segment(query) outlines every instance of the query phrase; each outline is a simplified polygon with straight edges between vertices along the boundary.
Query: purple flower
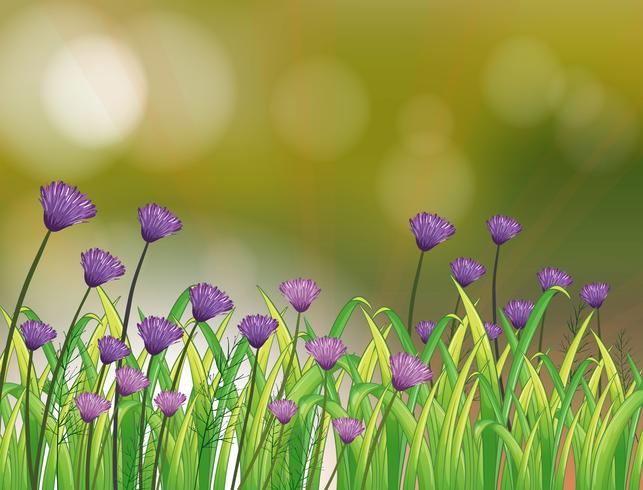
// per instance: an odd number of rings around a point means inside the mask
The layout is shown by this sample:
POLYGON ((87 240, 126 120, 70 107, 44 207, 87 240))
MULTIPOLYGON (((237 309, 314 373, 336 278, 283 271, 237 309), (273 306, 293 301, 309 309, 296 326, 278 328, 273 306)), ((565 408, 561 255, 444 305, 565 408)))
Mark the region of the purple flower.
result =
POLYGON ((485 322, 484 325, 485 330, 490 340, 494 340, 497 339, 502 332, 502 330, 499 326, 494 323, 490 322, 485 322))
POLYGON ((176 233, 182 229, 182 223, 176 216, 167 209, 156 204, 148 204, 138 210, 138 215, 141 226, 141 233, 142 237, 147 243, 151 243, 165 237, 176 233))
POLYGON ((180 406, 184 404, 187 398, 183 393, 177 392, 168 391, 164 391, 159 393, 154 400, 157 406, 163 413, 167 417, 172 417, 176 412, 180 406))
POLYGON ((50 341, 57 337, 56 331, 50 326, 40 321, 28 320, 21 325, 20 329, 25 343, 28 350, 33 351, 37 350, 50 341))
POLYGON ((501 245, 516 236, 522 229, 522 227, 518 221, 510 217, 502 215, 495 215, 486 222, 493 241, 497 245, 501 245))
POLYGON ((297 406, 294 401, 286 399, 276 400, 268 404, 268 408, 279 421, 283 425, 287 424, 292 418, 295 414, 297 410, 297 406))
POLYGON ((433 374, 427 365, 423 363, 420 359, 405 352, 401 352, 390 357, 390 363, 393 387, 398 391, 403 391, 419 384, 427 382, 433 378, 433 374))
POLYGON ((486 269, 483 265, 471 258, 460 257, 449 264, 450 265, 453 276, 461 287, 465 288, 466 287, 480 278, 486 273, 486 269))
POLYGON ((248 315, 242 320, 238 327, 241 333, 248 341, 253 348, 260 349, 270 336, 278 327, 278 322, 269 316, 256 314, 258 315, 248 315))
POLYGON ((149 387, 149 380, 142 372, 129 366, 124 366, 117 369, 115 373, 117 389, 120 396, 128 396, 149 387))
POLYGON ((40 192, 41 196, 40 200, 44 211, 44 223, 48 230, 52 232, 56 232, 68 227, 88 220, 92 218, 96 215, 96 210, 95 206, 87 196, 83 194, 75 187, 73 187, 61 181, 59 181, 40 188, 40 192))
POLYGON ((597 283, 591 283, 586 285, 581 289, 580 296, 583 301, 593 308, 599 309, 607 297, 610 289, 609 283, 599 282, 597 283))
POLYGON ((109 364, 122 359, 128 356, 130 352, 130 350, 124 342, 111 336, 105 335, 98 340, 98 345, 101 362, 104 364, 109 364))
POLYGON ((564 288, 568 288, 572 284, 573 280, 569 274, 562 270, 555 268, 547 267, 537 273, 537 277, 540 283, 542 290, 545 291, 554 286, 558 286, 564 288))
POLYGON ((138 332, 144 342, 145 347, 149 354, 153 356, 160 353, 172 344, 180 340, 183 335, 183 330, 177 325, 162 317, 150 316, 145 318, 142 322, 138 324, 138 332))
POLYGON ((89 288, 99 286, 111 280, 116 279, 124 275, 125 271, 125 267, 118 258, 105 251, 97 248, 94 248, 81 253, 81 262, 84 272, 84 279, 89 288))
POLYGON ((85 392, 80 394, 75 398, 75 402, 80 414, 82 420, 86 423, 91 423, 99 416, 110 409, 111 403, 100 395, 93 393, 85 392))
POLYGON ((534 307, 534 303, 528 300, 512 300, 505 306, 504 311, 505 314, 515 329, 520 329, 524 328, 534 307))
POLYGON ((229 312, 234 307, 233 303, 227 295, 216 287, 206 283, 200 283, 189 289, 189 295, 194 319, 198 322, 205 322, 220 314, 229 312))
POLYGON ((425 212, 421 212, 409 220, 412 233, 414 234, 418 248, 424 252, 428 251, 436 246, 445 241, 455 233, 455 228, 451 223, 435 214, 430 214, 425 212))
POLYGON ((327 371, 333 368, 338 360, 343 356, 347 349, 342 340, 337 338, 324 336, 309 341, 305 343, 305 348, 313 357, 322 369, 327 371))
POLYGON ((363 433, 365 429, 364 424, 359 420, 347 417, 343 417, 341 418, 333 419, 332 423, 340 438, 344 444, 348 444, 352 443, 354 439, 363 433))
POLYGON ((286 281, 280 284, 279 289, 282 294, 291 304, 297 312, 302 313, 306 311, 322 291, 312 279, 305 279, 299 278, 286 281))
POLYGON ((421 321, 416 324, 415 329, 424 344, 426 344, 431 334, 436 326, 436 322, 432 321, 421 321))

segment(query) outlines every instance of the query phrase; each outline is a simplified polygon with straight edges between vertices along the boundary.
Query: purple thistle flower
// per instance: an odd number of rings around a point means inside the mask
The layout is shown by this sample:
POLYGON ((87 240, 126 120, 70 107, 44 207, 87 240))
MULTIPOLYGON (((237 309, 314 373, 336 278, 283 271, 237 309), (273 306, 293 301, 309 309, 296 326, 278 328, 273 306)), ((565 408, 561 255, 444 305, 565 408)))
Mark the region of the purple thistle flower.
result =
POLYGON ((120 396, 128 396, 149 387, 149 380, 142 372, 129 366, 124 366, 117 369, 115 373, 117 389, 120 396))
POLYGON ((40 188, 40 201, 44 211, 44 223, 48 230, 52 232, 56 232, 73 225, 84 222, 92 218, 96 215, 96 207, 86 195, 82 193, 75 187, 73 187, 61 181, 59 181, 40 188))
POLYGON ((103 364, 109 364, 119 360, 123 359, 129 355, 130 350, 125 343, 118 339, 107 335, 102 337, 98 341, 98 347, 100 355, 100 359, 103 364))
POLYGON ((90 423, 92 422, 103 413, 109 410, 111 406, 110 402, 101 396, 94 393, 84 392, 75 397, 75 402, 80 414, 82 420, 86 423, 90 423))
POLYGON ((176 412, 180 406, 184 404, 187 398, 183 393, 168 391, 158 393, 154 400, 157 406, 163 413, 165 417, 172 417, 176 412))
POLYGON ((499 326, 494 323, 490 322, 484 322, 484 327, 487 334, 490 340, 494 340, 497 339, 502 332, 502 330, 499 326))
POLYGON ((493 241, 497 245, 501 245, 513 238, 522 230, 522 227, 518 221, 513 218, 502 215, 495 215, 486 222, 493 241))
POLYGON ((610 288, 609 284, 604 282, 599 282, 597 283, 591 283, 586 285, 581 289, 580 296, 583 301, 593 308, 597 309, 601 307, 608 295, 610 288))
POLYGON ((433 378, 432 372, 427 365, 423 363, 420 359, 405 352, 401 352, 390 357, 390 363, 393 387, 398 391, 404 391, 419 384, 427 382, 433 378))
POLYGON ((302 313, 306 311, 322 291, 312 279, 305 279, 299 278, 286 281, 280 284, 279 290, 283 296, 287 299, 297 312, 302 313))
POLYGON ((248 315, 242 320, 238 327, 241 333, 248 341, 253 348, 260 349, 270 336, 278 327, 278 322, 269 316, 256 314, 258 315, 248 315))
POLYGON ((534 303, 528 300, 512 300, 505 306, 504 311, 505 314, 515 329, 520 329, 524 328, 534 307, 534 303))
POLYGON ((125 275, 125 267, 118 258, 105 251, 97 248, 94 248, 81 253, 81 262, 84 272, 84 279, 89 288, 100 286, 107 282, 125 275))
POLYGON ((167 209, 156 204, 148 204, 138 210, 138 215, 141 226, 141 233, 142 237, 147 243, 151 243, 165 237, 176 233, 182 229, 182 223, 176 216, 167 209))
POLYGON ((481 264, 475 260, 470 258, 460 257, 450 263, 450 265, 453 276, 461 287, 465 288, 466 287, 480 278, 486 273, 486 268, 481 264))
POLYGON ((145 318, 142 322, 138 324, 138 332, 144 342, 145 347, 149 354, 153 356, 160 353, 172 344, 180 340, 183 335, 183 330, 177 325, 162 317, 150 316, 145 318))
POLYGON ((57 336, 56 331, 50 326, 40 321, 28 320, 21 325, 20 328, 24 341, 28 350, 33 351, 37 350, 57 336))
POLYGON ((558 286, 564 288, 568 288, 572 284, 573 280, 571 276, 565 271, 555 268, 547 267, 537 273, 537 277, 543 291, 545 291, 554 286, 558 286))
POLYGON ((297 410, 297 406, 294 401, 286 399, 276 400, 268 404, 268 408, 278 420, 282 425, 287 424, 292 418, 295 414, 297 410))
POLYGON ((333 368, 339 359, 343 356, 347 349, 342 340, 337 338, 324 336, 309 341, 305 343, 305 348, 313 357, 323 370, 328 371, 333 368))
POLYGON ((436 326, 436 322, 432 321, 421 321, 416 324, 415 329, 423 343, 426 344, 431 334, 436 326))
POLYGON ((445 241, 455 233, 455 228, 451 223, 435 214, 430 214, 425 212, 421 212, 409 220, 411 230, 416 239, 416 243, 419 249, 425 252, 433 248, 439 244, 445 241))
POLYGON ((220 290, 216 287, 206 283, 200 283, 189 289, 189 295, 194 319, 198 322, 205 322, 220 314, 230 312, 234 305, 226 293, 220 290))
POLYGON ((343 417, 341 418, 333 419, 332 423, 340 438, 344 444, 348 444, 352 443, 354 439, 363 433, 365 429, 364 424, 359 420, 347 417, 343 417))

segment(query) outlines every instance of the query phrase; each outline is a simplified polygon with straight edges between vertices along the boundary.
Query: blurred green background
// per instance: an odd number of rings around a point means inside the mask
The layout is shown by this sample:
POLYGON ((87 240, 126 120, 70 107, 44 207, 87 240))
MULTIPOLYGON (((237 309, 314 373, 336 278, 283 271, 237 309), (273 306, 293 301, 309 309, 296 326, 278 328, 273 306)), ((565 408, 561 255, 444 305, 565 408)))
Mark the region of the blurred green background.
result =
MULTIPOLYGON (((11 307, 43 231, 37 189, 51 179, 64 179, 91 195, 99 210, 97 219, 54 236, 27 300, 44 318, 64 328, 83 290, 79 251, 94 246, 106 247, 133 267, 142 246, 136 220, 136 207, 153 200, 174 210, 186 224, 182 234, 154 245, 136 297, 146 313, 164 313, 185 285, 206 279, 228 291, 244 314, 262 307, 254 285, 259 284, 275 297, 278 282, 299 275, 316 278, 324 292, 309 315, 317 330, 324 333, 344 301, 361 294, 375 306, 388 305, 405 315, 417 253, 407 219, 422 209, 445 216, 457 226, 457 235, 428 254, 415 318, 436 318, 451 310, 456 295, 449 279, 448 261, 464 254, 491 266, 494 251, 483 221, 496 212, 517 217, 525 231, 502 250, 499 303, 515 297, 535 298, 539 292, 535 274, 543 266, 559 266, 574 275, 573 295, 585 281, 605 280, 613 287, 602 316, 610 343, 626 327, 634 345, 641 344, 643 218, 640 110, 643 104, 643 69, 635 47, 643 45, 642 4, 636 1, 417 1, 389 2, 343 1, 127 2, 119 0, 70 3, 5 0, 0 5, 0 271, 0 305, 11 307)), ((546 339, 556 349, 570 308, 567 303, 557 299, 546 339)), ((489 315, 489 276, 470 288, 484 315, 489 315)), ((124 294, 129 277, 107 288, 114 295, 124 294)), ((356 346, 367 340, 360 323, 352 332, 356 346)))

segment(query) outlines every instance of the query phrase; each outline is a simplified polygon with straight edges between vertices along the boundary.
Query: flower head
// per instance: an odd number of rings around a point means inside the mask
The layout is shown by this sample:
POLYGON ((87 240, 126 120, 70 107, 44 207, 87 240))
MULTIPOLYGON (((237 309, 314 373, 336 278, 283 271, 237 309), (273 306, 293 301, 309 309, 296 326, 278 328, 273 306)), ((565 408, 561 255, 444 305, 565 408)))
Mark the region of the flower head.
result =
POLYGON ((432 321, 421 321, 416 324, 415 329, 423 343, 426 344, 431 334, 436 326, 436 322, 432 321))
POLYGON ((312 279, 305 279, 299 278, 286 281, 280 284, 279 289, 282 294, 291 304, 297 312, 302 313, 306 311, 322 291, 312 279))
POLYGON ((461 287, 465 288, 466 287, 480 278, 486 273, 486 268, 481 264, 475 260, 470 258, 461 257, 450 263, 450 265, 453 276, 461 287))
POLYGON ((343 417, 341 418, 333 419, 332 423, 340 438, 344 444, 348 444, 352 443, 354 439, 363 433, 365 429, 364 424, 359 420, 347 417, 343 417))
POLYGON ((205 322, 220 314, 230 312, 233 307, 233 303, 227 295, 216 287, 206 283, 200 283, 189 289, 189 295, 194 319, 198 322, 205 322))
POLYGON ((337 338, 324 336, 309 341, 305 343, 305 348, 313 357, 322 369, 327 371, 333 368, 339 359, 343 356, 347 349, 342 340, 337 338))
POLYGON ((484 322, 484 327, 487 334, 490 340, 494 340, 497 339, 502 332, 502 330, 499 326, 494 323, 490 322, 484 322))
POLYGON ((287 424, 292 418, 295 414, 297 410, 297 406, 294 401, 286 399, 276 400, 268 404, 268 408, 282 425, 287 424))
POLYGON ((100 395, 94 393, 84 392, 75 397, 75 402, 80 414, 82 420, 86 423, 91 423, 99 416, 110 409, 111 403, 100 395))
POLYGON ((187 398, 183 393, 170 391, 166 391, 158 393, 154 400, 157 406, 163 413, 167 417, 172 417, 176 412, 180 406, 184 404, 187 398))
POLYGON ((129 366, 124 366, 117 369, 115 373, 117 389, 120 396, 128 396, 149 387, 149 380, 142 372, 129 366))
POLYGON ((50 326, 40 321, 28 320, 21 325, 20 329, 27 348, 31 351, 37 350, 50 341, 57 337, 56 331, 50 326))
POLYGON ((390 357, 390 363, 393 387, 398 391, 404 391, 419 384, 427 382, 433 378, 432 371, 420 359, 405 352, 401 352, 390 357))
POLYGON ((245 337, 252 347, 259 349, 267 341, 270 336, 278 327, 278 321, 269 316, 256 314, 258 315, 249 315, 242 319, 242 320, 238 327, 242 335, 245 337))
POLYGON ((177 325, 162 317, 148 316, 142 322, 138 324, 138 332, 144 342, 145 347, 149 354, 154 355, 158 354, 174 343, 180 340, 183 335, 183 330, 177 325))
POLYGON ((125 343, 118 339, 108 335, 101 337, 98 341, 98 347, 102 364, 109 364, 119 360, 123 359, 129 355, 130 350, 125 343))
POLYGON ((599 309, 607 297, 610 289, 609 283, 599 282, 597 283, 591 283, 586 285, 581 289, 580 296, 583 301, 593 308, 599 309))
POLYGON ((412 233, 414 234, 418 248, 425 252, 433 248, 439 244, 445 241, 455 233, 455 228, 451 223, 435 214, 430 214, 425 212, 421 212, 409 220, 412 233))
POLYGON ((141 226, 141 233, 142 237, 147 243, 151 243, 165 237, 176 233, 182 229, 182 223, 176 216, 167 209, 156 204, 148 204, 138 210, 138 215, 141 226))
POLYGON ((534 303, 528 300, 512 300, 505 306, 504 311, 505 314, 515 329, 520 329, 524 328, 534 307, 534 303))
POLYGON ((522 227, 518 221, 510 217, 502 215, 495 215, 486 222, 493 241, 497 245, 501 245, 513 238, 522 230, 522 227))
POLYGON ((568 288, 572 284, 573 280, 571 276, 565 271, 555 268, 547 267, 537 273, 537 277, 543 291, 545 291, 554 286, 558 286, 564 288, 568 288))
POLYGON ((44 212, 44 223, 48 230, 52 232, 56 232, 68 227, 88 220, 92 218, 96 215, 96 207, 86 195, 82 193, 75 187, 73 187, 61 181, 59 181, 40 188, 40 199, 44 212))
POLYGON ((83 268, 85 281, 88 287, 97 287, 111 280, 116 279, 124 275, 125 271, 125 267, 117 257, 113 256, 109 253, 98 248, 94 248, 81 253, 81 264, 83 268))

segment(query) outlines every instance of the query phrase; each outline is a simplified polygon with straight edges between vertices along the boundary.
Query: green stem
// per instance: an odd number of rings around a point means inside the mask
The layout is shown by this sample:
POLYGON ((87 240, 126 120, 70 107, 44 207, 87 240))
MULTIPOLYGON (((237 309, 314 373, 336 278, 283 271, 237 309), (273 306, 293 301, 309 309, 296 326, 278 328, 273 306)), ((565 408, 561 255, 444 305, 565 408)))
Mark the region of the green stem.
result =
POLYGON ((101 387, 103 380, 108 368, 106 364, 103 364, 99 372, 99 375, 97 380, 95 393, 99 395, 101 391, 101 387))
POLYGON ((164 416, 162 422, 161 427, 159 433, 157 449, 155 456, 153 469, 152 476, 152 482, 150 490, 156 490, 157 475, 158 465, 160 457, 161 451, 162 453, 163 438, 167 421, 167 417, 164 416))
POLYGON ((365 490, 366 482, 368 477, 368 473, 373 455, 386 422, 395 401, 396 393, 392 393, 391 399, 385 410, 379 427, 369 449, 367 457, 366 464, 362 479, 361 490, 365 490))
POLYGON ((92 447, 93 431, 94 427, 93 426, 93 422, 90 422, 89 425, 88 437, 87 441, 86 462, 85 472, 86 490, 90 490, 90 479, 91 457, 92 447))
POLYGON ((336 463, 327 483, 325 487, 324 486, 324 490, 329 490, 331 484, 337 472, 347 446, 347 444, 343 444, 337 459, 336 463))
POLYGON ((232 484, 230 489, 234 490, 238 472, 240 466, 241 458, 246 431, 253 400, 255 382, 256 380, 256 374, 258 363, 259 348, 257 347, 251 377, 248 398, 248 402, 246 406, 246 411, 242 428, 238 442, 238 451, 235 463, 232 484))
POLYGON ((300 327, 301 313, 298 312, 296 322, 296 326, 293 338, 292 345, 292 350, 291 350, 288 363, 284 372, 283 382, 277 395, 275 399, 280 399, 285 392, 286 388, 286 384, 292 368, 296 352, 297 344, 299 335, 300 327))
POLYGON ((544 332, 545 320, 546 312, 544 312, 542 318, 540 328, 539 341, 538 348, 538 352, 542 353, 543 340, 544 332))
POLYGON ((38 264, 42 256, 52 231, 48 231, 45 235, 28 272, 20 292, 12 317, 3 354, 2 366, 0 370, 0 400, 2 400, 3 390, 7 373, 9 357, 15 330, 20 312, 28 289, 38 264))
MULTIPOLYGON (((112 438, 112 484, 113 490, 118 490, 118 424, 119 400, 120 398, 117 389, 114 398, 114 408, 112 438)), ((146 242, 141 255, 131 283, 125 312, 121 337, 121 341, 125 341, 127 335, 127 331, 135 288, 142 266, 146 254, 150 244, 146 242)), ((122 367, 122 359, 117 362, 117 368, 122 367)))
MULTIPOLYGON (((500 245, 497 245, 496 250, 493 273, 492 282, 492 320, 495 325, 497 321, 497 275, 499 260, 500 249, 500 245)), ((501 397, 501 399, 504 399, 504 387, 502 375, 501 373, 498 373, 499 388, 501 397)), ((499 360, 500 354, 498 339, 496 338, 494 341, 495 352, 496 362, 499 360)))
POLYGON ((317 462, 323 454, 320 455, 321 447, 324 441, 323 434, 324 418, 325 418, 328 393, 328 371, 324 371, 323 377, 324 389, 324 394, 322 402, 319 427, 317 428, 318 434, 316 438, 315 445, 308 478, 308 488, 312 487, 314 483, 317 470, 317 462))
POLYGON ((175 391, 177 389, 179 382, 183 365, 187 354, 188 348, 192 340, 199 322, 195 322, 195 323, 189 334, 185 344, 182 349, 177 362, 177 368, 175 372, 171 387, 171 391, 175 391))
MULTIPOLYGON (((146 406, 148 390, 147 386, 143 391, 141 410, 141 414, 139 424, 139 449, 140 447, 138 464, 139 478, 139 489, 143 489, 143 468, 144 442, 146 415, 146 406)), ((146 376, 148 380, 150 377, 151 369, 153 361, 153 355, 149 361, 146 376)))
POLYGON ((25 392, 25 417, 24 421, 25 427, 26 451, 28 471, 32 490, 38 490, 38 483, 33 462, 31 444, 30 402, 31 382, 31 372, 33 368, 33 353, 30 349, 29 353, 27 374, 25 392))
POLYGON ((58 384, 58 377, 69 348, 72 339, 76 336, 76 332, 73 331, 81 312, 90 292, 91 288, 88 288, 84 294, 72 320, 59 355, 52 375, 50 388, 47 396, 45 405, 37 443, 36 458, 37 465, 39 464, 44 446, 44 440, 46 428, 54 392, 58 384))
MULTIPOLYGON (((109 433, 110 432, 105 430, 103 433, 103 437, 101 442, 99 446, 99 451, 97 457, 97 461, 101 461, 103 456, 104 450, 108 445, 107 444, 109 433)), ((96 486, 97 479, 99 472, 95 471, 92 480, 91 489, 94 490, 96 486)), ((111 417, 107 422, 105 426, 110 426, 112 421, 111 417)))
MULTIPOLYGON (((601 325, 600 316, 600 308, 596 308, 597 326, 598 334, 598 338, 602 341, 601 325)), ((600 397, 602 393, 602 385, 600 377, 599 376, 598 385, 598 397, 600 397)), ((599 359, 601 355, 600 350, 599 348, 598 357, 599 359)))
MULTIPOLYGON (((276 464, 272 464, 270 465, 268 473, 263 486, 263 490, 266 490, 271 481, 272 473, 276 464)), ((284 428, 283 423, 280 428, 276 448, 276 454, 278 455, 280 450, 281 444, 283 438, 284 428)))
MULTIPOLYGON (((449 338, 449 342, 450 344, 452 340, 455 333, 456 323, 457 325, 457 320, 453 319, 451 323, 449 338)), ((458 294, 454 309, 454 314, 457 315, 460 304, 461 299, 459 295, 458 294)))
POLYGON ((410 336, 413 326, 413 315, 414 309, 417 290, 423 261, 424 255, 424 251, 421 251, 414 279, 410 298, 408 315, 407 326, 408 332, 410 336))

